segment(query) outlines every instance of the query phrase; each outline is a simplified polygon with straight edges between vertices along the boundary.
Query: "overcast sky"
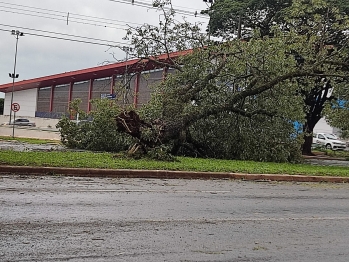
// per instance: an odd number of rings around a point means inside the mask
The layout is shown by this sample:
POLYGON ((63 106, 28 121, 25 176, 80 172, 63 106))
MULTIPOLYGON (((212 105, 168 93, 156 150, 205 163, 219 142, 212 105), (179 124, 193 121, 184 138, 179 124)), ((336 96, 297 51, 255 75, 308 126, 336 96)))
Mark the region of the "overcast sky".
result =
MULTIPOLYGON (((138 26, 144 23, 156 25, 159 20, 159 12, 149 7, 153 1, 149 0, 135 0, 133 6, 130 0, 0 0, 0 84, 13 82, 8 73, 13 73, 16 41, 15 36, 11 35, 11 30, 20 30, 25 36, 19 36, 16 71, 19 75, 17 81, 82 69, 100 65, 107 61, 115 61, 111 53, 114 53, 115 57, 120 60, 125 57, 125 53, 117 48, 110 49, 106 46, 55 39, 51 37, 72 39, 102 44, 123 45, 128 43, 121 39, 125 36, 125 29, 127 25, 138 26), (80 36, 86 38, 78 38, 72 36, 80 36)), ((172 0, 173 7, 178 10, 177 19, 181 19, 184 15, 189 22, 202 22, 204 30, 209 19, 199 15, 195 18, 194 13, 206 8, 207 4, 200 0, 172 0)), ((5 96, 0 93, 0 98, 5 96)))

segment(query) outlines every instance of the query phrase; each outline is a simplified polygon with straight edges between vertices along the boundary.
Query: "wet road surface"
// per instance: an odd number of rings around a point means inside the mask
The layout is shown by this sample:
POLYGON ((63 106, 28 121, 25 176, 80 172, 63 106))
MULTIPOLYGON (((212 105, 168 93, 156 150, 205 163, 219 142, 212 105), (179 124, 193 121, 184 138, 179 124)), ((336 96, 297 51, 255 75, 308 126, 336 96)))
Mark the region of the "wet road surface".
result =
POLYGON ((348 261, 349 253, 349 184, 275 183, 263 183, 222 180, 172 180, 51 177, 0 176, 0 261, 88 261, 220 261, 348 261))

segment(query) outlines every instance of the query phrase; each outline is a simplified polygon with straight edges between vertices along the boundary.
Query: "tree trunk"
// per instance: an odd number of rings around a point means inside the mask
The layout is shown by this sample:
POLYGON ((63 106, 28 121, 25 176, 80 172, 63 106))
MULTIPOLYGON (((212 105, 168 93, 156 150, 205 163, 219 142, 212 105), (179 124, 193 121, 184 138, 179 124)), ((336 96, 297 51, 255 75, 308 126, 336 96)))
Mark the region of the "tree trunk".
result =
POLYGON ((306 122, 303 129, 304 135, 304 142, 302 150, 302 155, 313 155, 311 151, 313 130, 315 126, 321 118, 321 114, 324 108, 325 101, 331 101, 335 97, 329 96, 329 90, 333 87, 328 79, 324 84, 323 79, 318 79, 315 85, 315 87, 308 92, 303 91, 304 96, 305 94, 304 101, 305 105, 309 106, 308 112, 306 118, 306 122))
POLYGON ((305 155, 313 155, 311 146, 312 148, 313 131, 315 126, 319 120, 320 118, 315 116, 311 114, 307 115, 309 116, 305 124, 303 129, 304 137, 304 142, 302 148, 302 154, 305 155))
POLYGON ((304 135, 304 140, 302 152, 303 155, 313 155, 311 147, 312 147, 312 142, 313 138, 312 135, 304 135))

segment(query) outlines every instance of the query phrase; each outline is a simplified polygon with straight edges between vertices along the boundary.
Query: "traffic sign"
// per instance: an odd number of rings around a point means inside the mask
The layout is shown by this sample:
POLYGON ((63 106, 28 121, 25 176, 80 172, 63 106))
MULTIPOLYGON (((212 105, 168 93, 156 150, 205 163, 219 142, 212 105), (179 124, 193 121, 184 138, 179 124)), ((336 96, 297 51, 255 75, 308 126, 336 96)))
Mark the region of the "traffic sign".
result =
POLYGON ((15 112, 18 112, 20 109, 20 105, 17 103, 12 103, 11 106, 11 110, 15 112))

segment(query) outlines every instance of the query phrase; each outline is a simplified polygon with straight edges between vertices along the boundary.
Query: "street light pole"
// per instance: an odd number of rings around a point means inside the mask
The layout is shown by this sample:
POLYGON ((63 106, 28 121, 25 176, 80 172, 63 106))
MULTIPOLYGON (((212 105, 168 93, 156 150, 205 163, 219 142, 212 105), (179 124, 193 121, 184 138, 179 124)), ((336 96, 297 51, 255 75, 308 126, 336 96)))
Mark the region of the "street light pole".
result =
MULTIPOLYGON (((18 47, 18 42, 19 36, 24 36, 23 32, 21 32, 17 30, 13 30, 12 29, 11 34, 16 36, 16 42, 15 53, 14 64, 13 73, 9 73, 9 75, 12 79, 12 90, 11 95, 10 112, 10 117, 9 124, 11 124, 12 110, 13 112, 12 108, 14 92, 14 88, 15 78, 18 78, 19 76, 19 74, 16 74, 17 55, 18 47)), ((13 127, 13 132, 12 136, 14 137, 14 124, 13 127)))

